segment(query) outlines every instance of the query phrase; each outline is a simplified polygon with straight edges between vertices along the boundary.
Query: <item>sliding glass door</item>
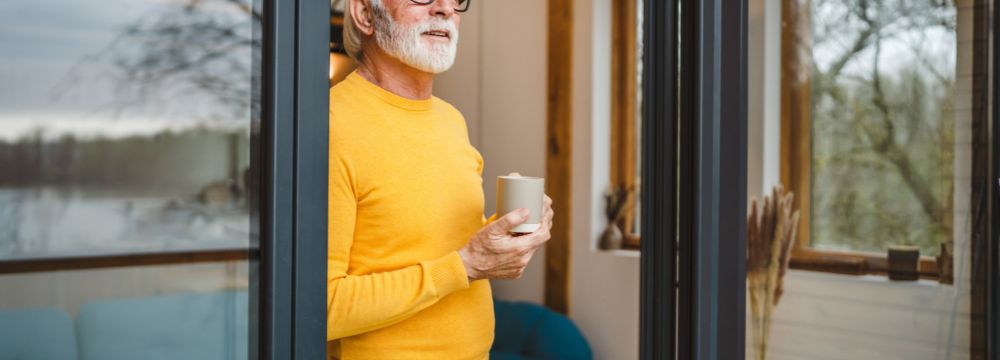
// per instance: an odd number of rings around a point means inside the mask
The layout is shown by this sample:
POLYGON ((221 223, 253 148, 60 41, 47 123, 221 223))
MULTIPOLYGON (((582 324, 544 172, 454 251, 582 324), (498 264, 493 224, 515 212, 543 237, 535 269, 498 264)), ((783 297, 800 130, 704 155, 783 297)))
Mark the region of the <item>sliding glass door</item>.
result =
POLYGON ((646 2, 644 61, 643 175, 643 205, 643 358, 670 359, 997 359, 998 330, 998 239, 1000 196, 997 95, 997 7, 989 0, 948 1, 750 0, 735 3, 682 1, 646 2))
POLYGON ((248 256, 252 251, 251 205, 258 197, 251 180, 260 164, 251 160, 254 79, 253 59, 260 56, 261 42, 252 32, 259 18, 249 2, 206 1, 193 3, 123 0, 88 3, 65 1, 13 1, 0 5, 0 19, 7 28, 0 37, 0 232, 0 358, 49 359, 123 359, 145 354, 144 358, 198 358, 243 359, 248 358, 248 285, 248 256))
POLYGON ((322 272, 325 243, 325 195, 325 159, 325 155, 300 155, 299 148, 326 145, 326 16, 296 16, 295 12, 321 13, 330 6, 327 2, 226 0, 168 1, 119 0, 94 2, 12 0, 0 5, 0 115, 0 358, 53 359, 157 359, 317 358, 323 355, 325 327, 312 319, 325 319, 323 278, 295 270, 322 272), (317 58, 306 61, 294 43, 320 48, 317 58), (306 28, 319 29, 318 35, 299 36, 306 28), (297 195, 311 191, 312 201, 297 195), (295 217, 296 211, 317 212, 295 217))
POLYGON ((750 87, 748 193, 757 200, 752 212, 748 246, 748 359, 820 359, 833 353, 852 358, 905 359, 987 359, 986 294, 991 239, 988 218, 997 184, 989 165, 995 147, 990 125, 993 106, 991 94, 991 1, 829 1, 807 0, 785 1, 750 0, 749 43, 750 87))
POLYGON ((739 359, 744 355, 745 271, 746 138, 746 47, 745 30, 746 8, 739 3, 715 1, 645 1, 643 49, 642 188, 642 241, 641 355, 643 359, 739 359))

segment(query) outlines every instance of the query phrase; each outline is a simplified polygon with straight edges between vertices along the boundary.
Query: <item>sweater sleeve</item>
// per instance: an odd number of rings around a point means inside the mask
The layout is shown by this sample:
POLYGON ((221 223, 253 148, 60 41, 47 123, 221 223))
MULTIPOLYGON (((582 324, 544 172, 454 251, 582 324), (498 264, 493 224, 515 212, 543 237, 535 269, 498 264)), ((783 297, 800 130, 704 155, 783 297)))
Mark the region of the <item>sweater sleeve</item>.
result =
POLYGON ((328 185, 328 289, 327 337, 328 341, 376 330, 402 321, 435 303, 450 293, 469 287, 469 281, 462 261, 456 250, 436 259, 429 259, 407 267, 391 271, 361 275, 347 275, 357 216, 357 202, 355 177, 350 162, 331 146, 328 185))
POLYGON ((488 218, 486 218, 484 214, 483 219, 483 226, 485 226, 497 220, 497 214, 493 214, 488 218))

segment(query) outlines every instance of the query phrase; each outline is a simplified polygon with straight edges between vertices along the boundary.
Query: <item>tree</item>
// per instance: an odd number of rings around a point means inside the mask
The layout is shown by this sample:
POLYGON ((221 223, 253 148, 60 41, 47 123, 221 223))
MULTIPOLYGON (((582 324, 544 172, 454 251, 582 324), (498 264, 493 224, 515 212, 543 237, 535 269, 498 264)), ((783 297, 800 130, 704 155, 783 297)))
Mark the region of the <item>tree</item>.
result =
POLYGON ((213 122, 224 121, 248 122, 253 102, 253 66, 258 63, 262 40, 253 34, 261 27, 262 15, 248 0, 168 0, 124 26, 114 40, 104 49, 81 60, 64 82, 97 81, 108 79, 113 83, 114 101, 104 105, 117 115, 130 112, 167 114, 213 122), (80 68, 93 63, 109 63, 111 67, 91 78, 80 79, 80 68))
POLYGON ((818 0, 813 3, 812 83, 813 161, 813 239, 819 244, 868 251, 884 251, 884 246, 894 243, 908 243, 920 246, 925 254, 937 253, 938 243, 950 241, 952 228, 951 203, 953 184, 951 172, 954 160, 954 66, 956 10, 951 0, 818 0), (951 39, 943 49, 941 37, 951 39))

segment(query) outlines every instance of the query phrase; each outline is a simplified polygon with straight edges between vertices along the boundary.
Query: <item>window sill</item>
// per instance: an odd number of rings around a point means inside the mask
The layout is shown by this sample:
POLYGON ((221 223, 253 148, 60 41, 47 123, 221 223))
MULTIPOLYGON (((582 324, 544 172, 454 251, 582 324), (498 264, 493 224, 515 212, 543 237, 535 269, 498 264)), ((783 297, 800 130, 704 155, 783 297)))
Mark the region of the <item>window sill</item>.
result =
MULTIPOLYGON (((886 255, 873 253, 846 252, 826 251, 810 249, 793 251, 790 267, 791 269, 824 273, 881 278, 888 281, 888 267, 886 255)), ((932 257, 922 256, 920 262, 919 280, 924 280, 936 282, 940 279, 936 259, 932 257)), ((891 281, 903 283, 915 281, 891 281)), ((952 282, 947 280, 944 284, 949 284, 952 282)))
POLYGON ((835 273, 806 270, 791 269, 788 274, 794 274, 795 277, 803 279, 862 284, 867 284, 883 286, 890 286, 904 288, 924 288, 928 289, 939 288, 947 286, 935 280, 925 279, 919 279, 915 281, 896 281, 890 280, 887 276, 870 274, 862 275, 848 275, 835 273))

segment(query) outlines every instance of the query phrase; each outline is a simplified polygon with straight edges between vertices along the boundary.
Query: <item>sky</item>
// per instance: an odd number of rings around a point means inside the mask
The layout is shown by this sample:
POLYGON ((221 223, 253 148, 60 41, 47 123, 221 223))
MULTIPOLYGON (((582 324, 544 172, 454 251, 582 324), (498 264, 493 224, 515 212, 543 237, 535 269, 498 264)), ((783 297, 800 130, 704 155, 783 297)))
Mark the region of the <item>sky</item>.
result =
MULTIPOLYGON (((105 132, 111 136, 131 134, 132 130, 148 132, 152 129, 194 126, 205 122, 203 114, 218 113, 222 105, 213 99, 203 96, 151 99, 115 114, 116 91, 121 91, 121 85, 114 81, 115 68, 111 57, 106 54, 110 44, 127 25, 143 19, 151 19, 178 6, 178 0, 110 0, 88 1, 44 0, 2 0, 0 4, 0 141, 23 136, 24 132, 40 126, 54 133, 96 133, 105 132), (121 126, 121 122, 142 122, 145 126, 121 126)), ((234 52, 232 56, 249 64, 249 52, 234 52)), ((249 126, 250 119, 229 119, 249 126)), ((247 73, 244 86, 249 87, 250 78, 247 73)))
MULTIPOLYGON (((939 26, 900 31, 900 26, 893 26, 882 34, 886 36, 890 34, 894 36, 883 39, 878 61, 880 74, 892 76, 905 66, 912 64, 915 56, 914 49, 918 50, 929 60, 927 65, 935 67, 939 74, 954 76, 956 63, 956 33, 939 26)), ((813 47, 812 52, 814 59, 822 70, 829 70, 830 64, 849 49, 860 32, 860 25, 854 20, 849 24, 833 23, 834 29, 824 43, 813 47)), ((875 46, 869 46, 844 67, 844 73, 867 78, 872 75, 875 46)), ((841 17, 828 14, 814 14, 814 21, 818 24, 840 21, 841 17)), ((955 18, 955 9, 951 8, 945 16, 955 18)), ((842 12, 843 8, 832 8, 835 14, 842 12)))

